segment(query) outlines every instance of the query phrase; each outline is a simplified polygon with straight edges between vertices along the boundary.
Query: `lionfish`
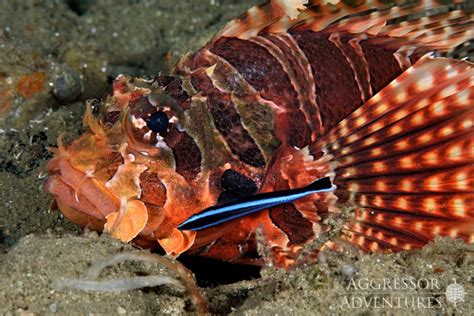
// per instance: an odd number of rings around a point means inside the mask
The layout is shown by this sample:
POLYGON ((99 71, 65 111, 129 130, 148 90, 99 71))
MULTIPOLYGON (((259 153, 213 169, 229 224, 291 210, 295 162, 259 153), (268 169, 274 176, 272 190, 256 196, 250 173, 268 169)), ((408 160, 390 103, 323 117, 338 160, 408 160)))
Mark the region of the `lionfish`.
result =
POLYGON ((296 263, 304 248, 330 235, 312 254, 325 247, 337 249, 351 244, 367 252, 389 252, 419 248, 438 236, 448 236, 474 243, 473 178, 474 167, 473 132, 474 69, 471 62, 444 57, 474 38, 473 18, 463 1, 456 0, 447 7, 446 1, 427 0, 409 1, 348 0, 276 0, 253 8, 230 22, 199 51, 182 57, 171 75, 159 75, 151 79, 135 79, 120 75, 114 80, 112 93, 103 99, 99 115, 94 115, 89 105, 84 116, 85 133, 66 146, 60 139, 48 167, 49 175, 44 188, 54 196, 59 209, 72 222, 97 230, 105 230, 124 242, 133 241, 140 246, 161 247, 168 255, 177 256, 184 252, 240 263, 263 263, 256 248, 262 247, 276 266, 288 268, 296 263), (236 217, 232 220, 198 230, 179 229, 179 225, 203 210, 224 204, 232 205, 262 194, 300 189, 321 178, 328 178, 335 189, 310 193, 298 199, 270 205, 266 209, 236 217), (348 215, 338 234, 332 234, 331 221, 348 215))

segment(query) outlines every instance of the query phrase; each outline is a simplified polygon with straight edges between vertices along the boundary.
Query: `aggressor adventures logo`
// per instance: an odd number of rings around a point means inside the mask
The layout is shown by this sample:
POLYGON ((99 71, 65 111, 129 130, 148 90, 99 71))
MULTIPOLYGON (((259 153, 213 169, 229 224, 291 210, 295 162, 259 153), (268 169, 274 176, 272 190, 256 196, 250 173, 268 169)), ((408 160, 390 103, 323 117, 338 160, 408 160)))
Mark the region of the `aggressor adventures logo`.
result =
POLYGON ((453 280, 455 282, 445 287, 435 278, 393 277, 395 278, 351 278, 346 288, 348 293, 340 295, 338 307, 342 309, 359 309, 363 308, 372 309, 438 309, 449 303, 455 306, 463 302, 467 293, 462 285, 453 280))
POLYGON ((464 301, 464 300, 466 293, 463 286, 457 283, 456 284, 456 280, 454 280, 454 283, 447 286, 446 289, 445 294, 447 301, 451 303, 455 306, 459 303, 464 301))

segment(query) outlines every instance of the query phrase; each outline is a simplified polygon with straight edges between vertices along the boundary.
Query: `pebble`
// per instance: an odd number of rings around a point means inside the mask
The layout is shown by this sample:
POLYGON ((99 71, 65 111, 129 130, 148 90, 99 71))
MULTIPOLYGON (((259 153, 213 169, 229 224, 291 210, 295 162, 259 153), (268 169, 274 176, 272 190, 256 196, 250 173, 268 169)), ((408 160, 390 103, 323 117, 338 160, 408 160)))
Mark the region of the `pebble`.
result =
POLYGON ((59 101, 66 102, 70 102, 75 100, 79 97, 82 92, 83 88, 82 81, 80 77, 77 73, 72 70, 67 70, 59 74, 57 78, 54 82, 54 86, 53 91, 54 95, 59 101))
POLYGON ((351 277, 355 274, 356 270, 354 266, 349 264, 345 264, 341 267, 341 271, 345 276, 350 277, 351 277))
POLYGON ((56 313, 58 310, 58 305, 57 303, 53 303, 48 306, 49 310, 53 313, 56 313))
POLYGON ((125 315, 127 313, 126 309, 120 306, 117 308, 117 313, 120 315, 125 315))

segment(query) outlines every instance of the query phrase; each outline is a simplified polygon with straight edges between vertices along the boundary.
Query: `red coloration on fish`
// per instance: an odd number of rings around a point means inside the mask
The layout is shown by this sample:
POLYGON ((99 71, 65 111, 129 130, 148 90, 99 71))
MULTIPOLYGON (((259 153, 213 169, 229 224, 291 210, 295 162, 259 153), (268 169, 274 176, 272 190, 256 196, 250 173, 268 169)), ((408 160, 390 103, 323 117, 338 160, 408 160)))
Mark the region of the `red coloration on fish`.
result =
POLYGON ((470 62, 425 55, 434 51, 446 53, 473 37, 472 15, 460 9, 403 22, 393 20, 444 5, 435 1, 420 1, 410 4, 399 2, 395 6, 372 0, 330 3, 325 1, 280 1, 252 8, 243 16, 232 21, 200 51, 182 58, 172 76, 159 76, 150 81, 119 76, 114 83, 112 95, 105 100, 98 118, 93 117, 90 107, 84 117, 87 132, 67 146, 61 143, 49 165, 50 175, 45 185, 46 190, 54 195, 61 211, 73 222, 99 230, 105 229, 121 240, 151 247, 160 245, 170 256, 188 252, 235 262, 258 263, 257 243, 261 241, 277 267, 292 266, 304 247, 333 229, 324 219, 340 217, 344 208, 352 207, 356 211, 337 236, 324 244, 335 249, 349 243, 368 251, 397 251, 420 247, 438 236, 448 236, 474 242, 473 178, 474 169, 473 132, 474 68, 470 62), (210 206, 256 193, 299 188, 328 175, 337 187, 334 192, 315 195, 198 232, 180 231, 176 227, 187 218, 210 206), (167 121, 151 120, 166 113, 167 121))

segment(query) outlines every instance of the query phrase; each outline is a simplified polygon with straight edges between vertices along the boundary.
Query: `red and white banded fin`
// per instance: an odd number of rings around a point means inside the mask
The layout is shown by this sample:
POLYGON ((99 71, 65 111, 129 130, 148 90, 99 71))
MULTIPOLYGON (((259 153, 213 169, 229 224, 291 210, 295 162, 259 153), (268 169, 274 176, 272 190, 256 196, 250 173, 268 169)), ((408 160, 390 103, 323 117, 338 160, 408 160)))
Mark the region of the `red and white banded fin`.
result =
MULTIPOLYGON (((382 31, 388 21, 398 18, 440 7, 446 6, 446 2, 440 1, 420 0, 415 2, 396 0, 391 3, 375 0, 349 1, 327 0, 274 0, 262 5, 253 7, 241 16, 231 21, 214 38, 225 37, 236 37, 242 39, 248 39, 263 31, 269 33, 284 33, 291 29, 296 30, 311 30, 317 32, 322 31, 330 27, 338 31, 346 31, 352 33, 366 33, 374 35, 382 31)), ((429 18, 418 22, 413 22, 414 26, 428 25, 429 18)), ((464 3, 464 0, 455 0, 451 3, 464 3)), ((391 25, 386 29, 394 30, 391 25)))
POLYGON ((394 37, 416 37, 426 32, 426 29, 436 30, 441 28, 452 27, 466 23, 467 25, 472 24, 472 13, 469 13, 462 10, 455 10, 449 12, 432 16, 428 16, 417 19, 398 23, 385 26, 379 31, 379 35, 394 37))
MULTIPOLYGON (((397 49, 403 47, 406 51, 410 50, 413 55, 413 47, 420 47, 426 50, 436 50, 440 52, 448 51, 457 46, 465 42, 474 38, 473 14, 462 10, 455 10, 455 11, 392 24, 379 27, 380 23, 387 23, 383 16, 369 24, 366 17, 359 17, 354 19, 360 19, 360 23, 367 24, 367 29, 355 27, 358 23, 352 19, 345 20, 342 26, 340 23, 330 27, 330 31, 337 31, 341 30, 353 33, 366 33, 376 37, 368 39, 370 43, 375 44, 383 43, 387 47, 391 47, 397 49), (374 23, 377 28, 373 27, 374 23)), ((398 16, 405 16, 407 12, 411 14, 410 9, 403 10, 398 7, 394 7, 387 11, 395 11, 399 13, 395 14, 386 14, 391 18, 398 16)), ((384 11, 376 12, 381 15, 384 11)))
POLYGON ((319 141, 310 146, 310 151, 331 157, 332 172, 337 189, 338 204, 351 203, 356 205, 355 219, 345 226, 343 238, 369 251, 399 250, 419 247, 438 236, 448 236, 474 242, 474 78, 474 66, 468 62, 425 56, 357 110, 333 128, 319 141))
POLYGON ((308 0, 274 0, 261 5, 255 6, 249 9, 239 17, 227 23, 224 27, 214 38, 227 37, 236 37, 242 39, 248 39, 255 36, 263 29, 281 20, 297 22, 300 18, 300 12, 307 9, 308 0))
POLYGON ((412 63, 418 57, 430 51, 436 51, 440 53, 450 53, 458 46, 471 40, 474 38, 474 27, 473 14, 462 10, 457 10, 450 12, 389 25, 378 29, 376 34, 371 34, 366 43, 370 45, 382 46, 388 49, 396 50, 395 55, 403 69, 408 68, 412 63))

